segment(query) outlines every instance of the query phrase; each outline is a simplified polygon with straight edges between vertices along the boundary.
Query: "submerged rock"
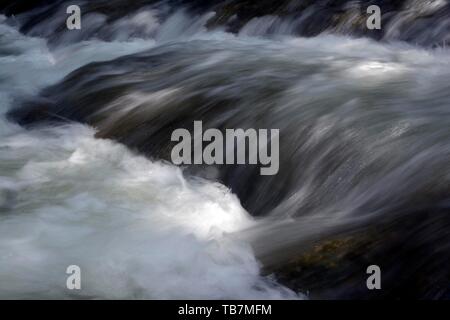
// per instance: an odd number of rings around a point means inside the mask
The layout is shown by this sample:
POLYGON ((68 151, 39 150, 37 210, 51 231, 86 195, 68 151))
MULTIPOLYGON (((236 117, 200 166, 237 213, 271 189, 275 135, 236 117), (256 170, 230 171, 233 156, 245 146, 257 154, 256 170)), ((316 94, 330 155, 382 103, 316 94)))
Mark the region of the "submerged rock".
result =
POLYGON ((450 209, 424 210, 411 213, 403 217, 396 217, 380 223, 374 222, 362 229, 321 240, 306 248, 283 263, 266 269, 266 273, 274 273, 278 281, 294 290, 308 293, 310 299, 450 299, 450 291, 448 283, 450 271, 447 267, 450 263, 450 235, 447 231, 450 227, 450 209), (368 278, 367 267, 372 265, 378 265, 381 270, 381 290, 369 290, 366 284, 368 278))

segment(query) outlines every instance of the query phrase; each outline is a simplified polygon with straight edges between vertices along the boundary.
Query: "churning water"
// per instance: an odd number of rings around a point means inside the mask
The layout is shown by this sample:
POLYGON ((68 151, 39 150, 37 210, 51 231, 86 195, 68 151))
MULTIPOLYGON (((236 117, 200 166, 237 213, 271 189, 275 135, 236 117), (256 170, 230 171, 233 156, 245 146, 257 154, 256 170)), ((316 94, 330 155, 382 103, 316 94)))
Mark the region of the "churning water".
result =
MULTIPOLYGON (((371 40, 328 35, 307 39, 291 36, 265 38, 253 30, 273 21, 269 18, 253 21, 237 36, 220 30, 208 31, 203 27, 209 15, 193 19, 181 10, 161 23, 151 9, 104 27, 101 32, 108 41, 67 37, 49 46, 41 36, 49 34, 56 17, 25 36, 3 18, 0 27, 0 274, 0 297, 35 298, 298 298, 303 296, 278 284, 274 277, 261 275, 259 260, 272 264, 308 240, 394 217, 406 217, 415 209, 449 207, 450 165, 450 56, 445 48, 430 51, 402 43, 377 43, 371 40), (185 172, 166 161, 171 130, 178 127, 189 128, 195 119, 212 128, 280 128, 280 173, 273 177, 260 177, 258 168, 246 166, 186 168, 185 172), (83 279, 81 292, 67 291, 65 268, 73 263, 81 267, 83 279), (6 118, 7 111, 21 124, 51 119, 50 125, 23 128, 6 118)), ((87 20, 92 26, 102 18, 92 15, 87 20)))
POLYGON ((293 297, 293 293, 276 285, 271 280, 260 277, 259 266, 248 244, 233 239, 232 233, 254 225, 254 221, 241 206, 236 196, 220 184, 201 180, 186 181, 180 169, 167 163, 148 160, 111 141, 94 139, 94 129, 78 124, 70 124, 62 127, 26 130, 6 120, 4 115, 7 109, 14 108, 14 99, 35 93, 44 86, 54 83, 76 68, 92 61, 104 60, 145 49, 154 44, 146 41, 116 42, 104 43, 96 41, 73 45, 50 52, 44 40, 21 35, 15 29, 2 24, 1 49, 8 52, 1 57, 1 117, 0 164, 0 257, 0 296, 4 298, 53 298, 67 296, 65 268, 73 263, 79 265, 83 273, 83 298, 270 298, 293 297))

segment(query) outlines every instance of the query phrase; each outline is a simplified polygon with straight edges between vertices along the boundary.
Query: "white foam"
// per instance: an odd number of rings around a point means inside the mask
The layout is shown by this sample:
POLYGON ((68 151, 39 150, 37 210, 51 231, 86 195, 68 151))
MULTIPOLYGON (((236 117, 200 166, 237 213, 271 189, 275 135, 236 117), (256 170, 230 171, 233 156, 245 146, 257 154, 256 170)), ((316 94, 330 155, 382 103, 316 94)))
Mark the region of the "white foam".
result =
POLYGON ((14 154, 4 152, 0 155, 2 166, 10 164, 10 170, 2 170, 2 189, 8 189, 13 195, 9 209, 0 220, 0 262, 1 297, 40 298, 67 297, 71 292, 65 289, 65 268, 72 264, 80 265, 82 272, 83 290, 74 294, 82 297, 111 298, 279 298, 283 291, 273 288, 259 276, 259 266, 247 244, 239 242, 229 234, 254 224, 235 196, 221 185, 202 181, 193 182, 185 181, 179 169, 167 164, 151 162, 144 158, 130 153, 125 147, 109 141, 94 139, 92 129, 77 125, 62 128, 24 132, 2 139, 0 149, 14 149, 14 154))

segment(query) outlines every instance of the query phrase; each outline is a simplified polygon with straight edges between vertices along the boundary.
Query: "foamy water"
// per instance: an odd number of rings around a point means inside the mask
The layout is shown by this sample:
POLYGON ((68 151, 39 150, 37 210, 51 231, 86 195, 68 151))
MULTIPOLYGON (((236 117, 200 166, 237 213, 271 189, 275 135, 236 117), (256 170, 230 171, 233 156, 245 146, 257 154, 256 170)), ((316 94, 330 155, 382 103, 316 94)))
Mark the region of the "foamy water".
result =
MULTIPOLYGON (((107 140, 94 139, 94 129, 76 124, 55 128, 26 130, 5 120, 2 115, 0 126, 0 277, 2 298, 219 298, 270 298, 295 297, 295 293, 276 285, 272 280, 260 277, 260 267, 247 243, 234 239, 233 233, 256 224, 233 195, 222 185, 202 180, 185 181, 179 168, 166 163, 154 162, 132 153, 123 146, 107 140), (79 265, 82 273, 82 291, 70 291, 66 289, 66 268, 71 264, 79 265)), ((3 114, 21 98, 37 93, 39 89, 57 81, 76 68, 89 62, 104 60, 145 49, 154 45, 153 41, 109 42, 89 41, 50 51, 44 40, 21 35, 12 27, 1 25, 0 46, 10 48, 15 54, 0 57, 1 110, 3 114)))

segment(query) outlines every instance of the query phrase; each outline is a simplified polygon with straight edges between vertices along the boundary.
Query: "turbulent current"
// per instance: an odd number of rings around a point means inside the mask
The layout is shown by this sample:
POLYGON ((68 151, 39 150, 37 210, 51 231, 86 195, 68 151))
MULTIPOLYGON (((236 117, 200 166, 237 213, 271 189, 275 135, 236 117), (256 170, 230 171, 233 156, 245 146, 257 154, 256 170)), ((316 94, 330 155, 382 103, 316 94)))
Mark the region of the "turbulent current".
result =
POLYGON ((56 40, 50 34, 66 16, 63 11, 22 30, 28 14, 0 18, 0 298, 228 298, 297 299, 308 295, 319 298, 375 297, 365 291, 366 266, 376 264, 383 268, 389 297, 450 298, 450 55, 446 46, 430 49, 399 41, 387 42, 327 33, 307 38, 294 34, 285 21, 270 36, 257 31, 274 25, 271 16, 248 22, 237 34, 220 27, 208 30, 207 23, 214 13, 193 14, 184 10, 170 11, 165 6, 143 7, 135 15, 127 15, 112 22, 97 12, 86 17, 87 30, 96 29, 85 38, 67 32, 56 40), (171 134, 175 128, 190 128, 197 119, 209 128, 275 128, 280 130, 280 170, 276 176, 261 176, 257 165, 176 166, 170 163, 171 134), (65 271, 68 265, 79 265, 82 271, 82 291, 67 291, 65 271))
MULTIPOLYGON (((294 297, 294 294, 259 276, 259 266, 248 244, 234 239, 230 234, 252 226, 256 223, 241 206, 236 196, 221 184, 199 180, 186 181, 180 169, 167 163, 148 160, 111 141, 95 139, 93 129, 77 124, 69 124, 63 127, 25 130, 1 117, 1 166, 0 269, 1 297, 30 298, 52 298, 70 296, 71 292, 66 289, 66 267, 73 264, 79 265, 83 273, 82 298, 271 298, 294 297)), ((14 99, 35 93, 44 86, 54 83, 78 67, 92 61, 105 60, 151 47, 153 43, 138 41, 105 43, 93 41, 49 52, 44 40, 22 36, 13 28, 1 25, 1 49, 8 52, 0 58, 1 70, 2 112, 14 107, 14 99)))

